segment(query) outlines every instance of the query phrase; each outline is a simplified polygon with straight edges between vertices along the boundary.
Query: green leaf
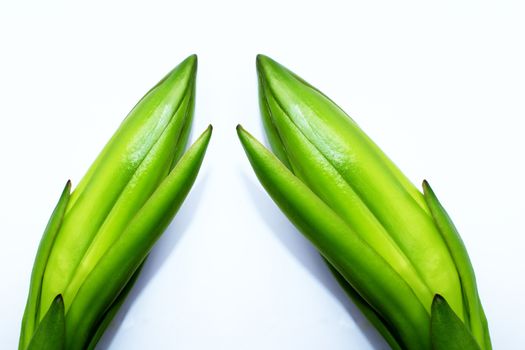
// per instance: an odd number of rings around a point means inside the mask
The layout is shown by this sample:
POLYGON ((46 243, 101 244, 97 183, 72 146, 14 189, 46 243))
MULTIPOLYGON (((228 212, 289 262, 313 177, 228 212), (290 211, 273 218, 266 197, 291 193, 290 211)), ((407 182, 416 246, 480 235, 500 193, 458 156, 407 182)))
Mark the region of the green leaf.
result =
POLYGON ((48 222, 39 245, 31 277, 29 294, 23 318, 19 346, 21 350, 26 348, 31 339, 40 319, 39 315, 42 283, 43 276, 45 271, 50 253, 55 241, 55 238, 60 228, 70 197, 71 183, 69 180, 65 186, 58 202, 48 222))
POLYGON ((443 297, 436 293, 431 308, 431 322, 430 331, 432 347, 435 350, 482 350, 468 329, 465 325, 454 312, 443 297))
POLYGON ((423 183, 424 196, 433 218, 449 250, 457 269, 460 279, 466 316, 466 322, 468 327, 479 344, 482 344, 484 349, 491 349, 491 344, 490 337, 485 315, 482 308, 477 289, 475 276, 473 268, 465 246, 456 228, 451 219, 441 204, 426 179, 423 183))
POLYGON ((58 295, 53 301, 48 311, 40 323, 27 349, 28 350, 58 350, 65 349, 65 326, 64 303, 61 295, 58 295))
MULTIPOLYGON (((274 154, 279 158, 284 165, 291 170, 292 170, 285 148, 278 130, 274 122, 274 118, 272 115, 272 111, 268 104, 266 93, 265 81, 262 74, 258 74, 259 92, 259 103, 263 126, 264 126, 266 136, 274 154)), ((261 62, 262 55, 258 55, 256 62, 258 72, 262 71, 261 62)))
POLYGON ((149 253, 154 244, 169 224, 189 192, 196 178, 203 160, 212 132, 211 125, 188 150, 182 157, 170 173, 135 216, 130 220, 129 224, 117 240, 97 264, 81 286, 73 301, 66 317, 67 329, 67 349, 84 349, 89 343, 95 327, 103 314, 111 305, 149 253))
POLYGON ((326 259, 324 259, 332 273, 340 285, 353 302, 373 326, 383 337, 393 350, 402 350, 403 348, 396 336, 395 330, 390 327, 378 312, 373 309, 344 278, 326 259))
POLYGON ((105 313, 102 319, 93 335, 90 340, 89 344, 86 348, 86 350, 94 350, 96 347, 99 341, 117 313, 126 299, 138 278, 139 275, 147 259, 147 257, 144 261, 135 272, 117 298, 105 313))
POLYGON ((430 215, 423 196, 417 189, 384 153, 347 114, 325 95, 291 71, 269 57, 258 55, 257 60, 260 102, 263 120, 270 143, 279 159, 286 159, 292 172, 332 209, 383 258, 393 267, 412 288, 429 313, 433 295, 437 292, 445 296, 455 310, 463 310, 460 283, 456 269, 448 250, 430 215))
POLYGON ((424 305, 421 304, 411 288, 392 268, 386 261, 382 258, 347 225, 344 221, 268 150, 239 125, 236 130, 254 171, 262 184, 274 201, 295 226, 314 244, 319 251, 358 292, 367 302, 375 306, 390 323, 396 325, 400 338, 406 347, 412 349, 429 349, 429 315, 424 305))
POLYGON ((127 223, 127 219, 134 216, 170 171, 176 155, 186 146, 177 142, 184 141, 184 132, 191 121, 194 100, 193 95, 197 69, 197 57, 190 56, 176 67, 141 99, 124 120, 74 191, 53 250, 50 255, 42 286, 42 295, 41 310, 45 310, 55 295, 63 293, 66 312, 80 285, 91 269, 114 241, 127 223), (83 234, 77 234, 80 227, 83 234))
MULTIPOLYGON (((80 286, 99 260, 117 239, 129 222, 129 218, 134 216, 168 174, 174 159, 173 155, 176 149, 173 145, 175 140, 179 139, 181 131, 179 127, 173 127, 175 122, 180 123, 188 117, 180 118, 174 117, 166 129, 158 139, 138 167, 128 183, 123 189, 103 223, 98 230, 73 273, 72 277, 63 293, 67 312, 69 305, 69 301, 73 299, 80 286)), ((182 105, 189 105, 192 96, 187 95, 182 105)), ((189 107, 179 108, 186 114, 189 107)))

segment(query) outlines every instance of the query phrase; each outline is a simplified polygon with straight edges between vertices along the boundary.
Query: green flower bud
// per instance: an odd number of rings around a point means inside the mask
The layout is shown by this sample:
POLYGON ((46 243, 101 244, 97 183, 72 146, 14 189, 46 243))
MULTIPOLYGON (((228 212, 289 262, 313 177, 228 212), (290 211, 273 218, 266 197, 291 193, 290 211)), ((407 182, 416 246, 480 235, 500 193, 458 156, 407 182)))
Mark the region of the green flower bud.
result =
POLYGON ((268 139, 276 155, 288 169, 271 165, 283 178, 278 186, 266 171, 274 161, 256 141, 241 129, 240 137, 257 175, 269 193, 291 219, 316 246, 333 268, 339 280, 346 284, 345 288, 368 317, 382 332, 394 348, 426 349, 430 347, 429 332, 431 306, 435 294, 441 295, 472 332, 479 343, 489 348, 488 333, 476 289, 473 271, 460 266, 470 266, 467 253, 455 254, 459 246, 465 251, 461 241, 457 233, 451 241, 445 237, 428 200, 404 175, 370 138, 334 102, 286 68, 267 57, 259 55, 257 61, 261 114, 268 139), (311 220, 321 209, 307 208, 305 203, 291 204, 292 187, 301 187, 303 192, 308 189, 310 201, 321 201, 324 214, 314 226, 311 220), (345 226, 339 234, 329 230, 336 218, 339 225, 345 226), (348 235, 356 239, 351 248, 342 248, 349 239, 348 235), (364 265, 359 273, 355 268, 362 263, 377 265, 374 269, 364 265), (368 278, 357 276, 365 271, 368 278))
POLYGON ((57 295, 62 295, 65 309, 67 349, 83 349, 90 345, 95 334, 100 337, 100 324, 107 326, 106 314, 114 314, 116 304, 120 305, 123 299, 118 297, 131 287, 127 285, 136 278, 136 273, 155 242, 176 213, 195 180, 211 135, 211 126, 183 156, 191 126, 194 106, 197 59, 194 54, 182 62, 142 98, 129 114, 99 155, 77 187, 70 195, 68 185, 49 223, 38 251, 32 276, 30 292, 22 326, 20 349, 25 349, 40 321, 57 295))

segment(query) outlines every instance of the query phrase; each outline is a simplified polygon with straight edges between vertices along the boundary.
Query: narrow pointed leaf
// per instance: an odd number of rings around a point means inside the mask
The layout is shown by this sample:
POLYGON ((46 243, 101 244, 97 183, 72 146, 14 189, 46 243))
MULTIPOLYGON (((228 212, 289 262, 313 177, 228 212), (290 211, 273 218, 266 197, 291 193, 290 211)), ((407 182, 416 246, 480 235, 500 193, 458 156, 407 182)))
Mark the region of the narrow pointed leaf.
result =
POLYGON ((436 294, 433 301, 431 311, 431 336, 432 348, 435 350, 482 350, 468 329, 450 307, 444 298, 436 294))
POLYGON ((255 172, 261 183, 275 202, 292 222, 317 248, 330 263, 359 293, 370 304, 379 305, 384 317, 398 326, 400 338, 413 349, 429 348, 428 330, 429 315, 422 304, 418 301, 413 292, 403 279, 372 249, 349 228, 340 217, 336 214, 305 185, 295 176, 269 151, 241 127, 237 126, 238 135, 255 172))
POLYGON ((281 134, 291 167, 291 171, 334 211, 344 220, 346 224, 382 257, 389 262, 392 267, 411 287, 422 304, 430 306, 434 294, 427 285, 410 258, 397 244, 387 229, 351 185, 343 177, 338 169, 303 135, 301 131, 285 114, 274 99, 268 99, 269 103, 275 107, 271 109, 274 114, 274 122, 281 134))
POLYGON ((485 349, 491 349, 491 345, 488 327, 478 294, 476 280, 473 267, 464 244, 456 228, 451 219, 441 204, 426 179, 423 183, 424 194, 425 198, 436 224, 439 229, 441 234, 449 249, 451 255, 455 263, 460 279, 463 296, 467 317, 467 325, 479 344, 483 344, 485 349))
POLYGON ((58 295, 53 301, 48 311, 40 323, 27 349, 28 350, 58 350, 65 349, 65 326, 64 305, 63 300, 61 295, 58 295))
MULTIPOLYGON (((81 284, 85 278, 107 250, 118 238, 128 223, 130 218, 139 210, 170 171, 176 149, 173 144, 180 136, 182 127, 174 124, 186 124, 185 117, 175 115, 139 165, 126 186, 122 189, 121 193, 93 238, 73 274, 63 295, 66 301, 73 300, 81 284), (162 169, 156 172, 155 169, 162 169)), ((181 113, 188 113, 187 109, 192 97, 187 95, 180 106, 181 113)), ((70 305, 66 302, 66 311, 70 305)))
POLYGON ((183 156, 171 172, 132 220, 119 238, 106 253, 87 277, 76 295, 67 314, 66 321, 67 327, 67 349, 82 349, 89 344, 89 337, 95 331, 91 325, 100 323, 101 316, 114 301, 115 295, 119 294, 143 261, 161 234, 168 225, 181 205, 192 186, 197 175, 208 145, 212 132, 211 125, 183 156))
POLYGON ((48 259, 55 240, 56 235, 60 227, 69 201, 72 182, 68 181, 65 186, 58 202, 48 222, 40 243, 35 260, 31 277, 29 293, 27 302, 23 317, 19 347, 21 350, 26 348, 34 332, 39 321, 40 299, 43 277, 47 264, 48 259))

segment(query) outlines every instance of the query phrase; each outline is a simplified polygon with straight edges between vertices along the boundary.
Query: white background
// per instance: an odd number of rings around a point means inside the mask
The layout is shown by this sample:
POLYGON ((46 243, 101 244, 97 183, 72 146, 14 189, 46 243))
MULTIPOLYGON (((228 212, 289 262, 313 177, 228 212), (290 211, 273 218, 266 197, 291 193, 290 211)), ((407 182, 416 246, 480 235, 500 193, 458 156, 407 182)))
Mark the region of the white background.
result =
POLYGON ((76 184, 100 149, 138 99, 166 73, 189 54, 199 54, 196 113, 192 140, 211 122, 215 128, 208 155, 193 190, 174 221, 154 250, 133 292, 99 346, 103 349, 383 349, 387 346, 343 294, 310 244, 289 224, 258 183, 237 141, 234 127, 239 122, 258 137, 263 138, 257 103, 255 55, 262 52, 283 63, 327 94, 347 111, 416 184, 427 177, 459 228, 473 262, 496 349, 524 349, 525 320, 524 203, 525 31, 524 10, 519 1, 316 1, 96 1, 0 1, 0 348, 15 349, 34 256, 44 226, 68 177, 76 184))

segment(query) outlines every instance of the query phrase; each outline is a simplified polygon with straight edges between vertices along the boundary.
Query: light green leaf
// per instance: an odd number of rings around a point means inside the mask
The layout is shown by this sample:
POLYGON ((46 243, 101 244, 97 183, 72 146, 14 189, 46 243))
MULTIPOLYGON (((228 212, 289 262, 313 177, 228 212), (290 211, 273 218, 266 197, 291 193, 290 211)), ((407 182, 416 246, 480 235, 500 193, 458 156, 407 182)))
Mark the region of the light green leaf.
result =
POLYGON ((71 183, 69 180, 65 186, 58 202, 48 222, 40 243, 35 260, 31 277, 29 294, 23 318, 19 346, 20 350, 25 349, 31 339, 40 319, 40 302, 43 276, 46 268, 49 256, 54 244, 55 238, 60 228, 70 197, 71 183))
POLYGON ((211 125, 189 149, 182 157, 170 173, 135 216, 130 221, 128 226, 88 276, 76 295, 66 316, 67 332, 67 346, 69 350, 82 349, 88 345, 93 331, 92 327, 97 324, 101 316, 110 306, 143 261, 157 240, 168 225, 188 194, 200 169, 212 131, 211 125))
POLYGON ((116 238, 118 234, 127 223, 127 218, 133 217, 169 172, 175 157, 186 146, 177 142, 184 139, 184 131, 187 123, 190 123, 194 100, 192 96, 196 79, 197 61, 196 56, 190 56, 176 67, 141 99, 124 120, 72 194, 55 247, 51 252, 42 285, 42 295, 41 310, 47 308, 53 297, 58 294, 63 294, 67 311, 83 279, 116 238), (78 234, 78 229, 82 229, 82 234, 78 234))
POLYGON ((465 246, 456 228, 451 219, 441 204, 426 179, 423 183, 424 196, 436 224, 442 236, 448 247, 457 269, 460 278, 466 317, 466 324, 479 344, 482 344, 484 349, 488 350, 492 348, 486 318, 482 308, 477 289, 475 276, 473 268, 465 246))

